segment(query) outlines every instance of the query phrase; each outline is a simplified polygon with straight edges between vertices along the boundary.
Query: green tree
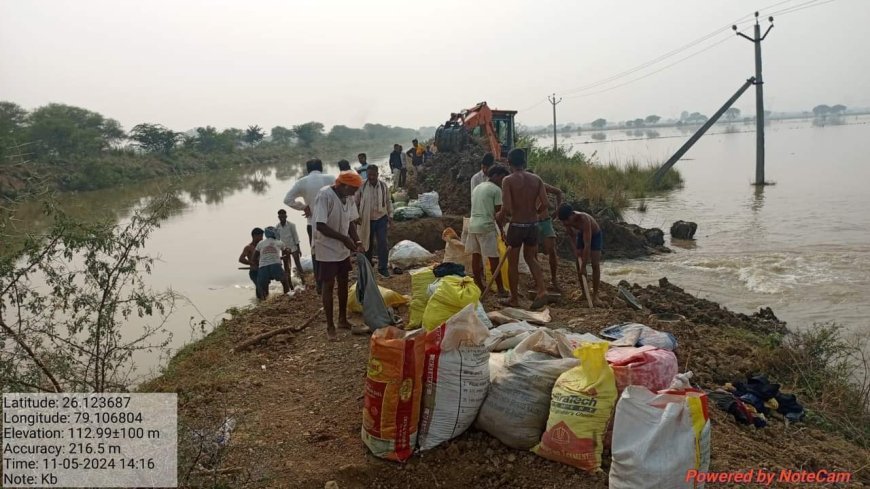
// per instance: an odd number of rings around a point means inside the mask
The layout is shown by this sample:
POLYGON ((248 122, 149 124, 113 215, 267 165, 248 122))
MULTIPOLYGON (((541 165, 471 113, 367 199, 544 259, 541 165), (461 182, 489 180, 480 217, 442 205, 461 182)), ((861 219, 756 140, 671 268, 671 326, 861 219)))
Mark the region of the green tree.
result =
POLYGON ((25 143, 24 138, 24 134, 27 115, 27 111, 22 108, 18 105, 12 102, 0 101, 0 164, 5 163, 6 156, 14 153, 13 146, 19 144, 25 143))
POLYGON ((364 130, 355 128, 351 128, 343 125, 336 125, 332 127, 327 136, 330 139, 341 142, 360 141, 367 139, 368 136, 364 130))
POLYGON ((607 124, 607 120, 603 118, 599 118, 595 120, 591 123, 591 127, 598 129, 603 129, 607 124))
POLYGON ((245 130, 244 141, 251 146, 253 146, 262 140, 265 136, 265 132, 257 125, 253 125, 248 127, 246 131, 245 130))
POLYGON ((319 122, 313 121, 294 126, 293 130, 300 144, 305 147, 310 147, 313 142, 323 137, 324 125, 319 122))
POLYGON ((33 111, 28 117, 29 128, 28 137, 33 143, 34 153, 41 158, 48 158, 93 156, 110 147, 124 137, 124 133, 117 121, 105 118, 101 114, 77 107, 60 104, 49 104, 33 111))
POLYGON ((659 122, 661 118, 660 116, 656 115, 650 115, 645 118, 645 122, 651 124, 655 124, 659 122))
POLYGON ((293 130, 282 126, 276 126, 272 128, 270 133, 272 142, 278 144, 288 145, 291 144, 295 137, 295 134, 293 130))
POLYGON ((130 132, 128 137, 147 152, 168 154, 172 151, 179 140, 181 135, 174 131, 170 130, 159 124, 143 123, 134 126, 130 132))
POLYGON ((644 125, 644 119, 640 118, 638 118, 634 120, 634 127, 643 127, 644 125))
POLYGON ((729 121, 733 121, 739 118, 741 114, 740 108, 732 107, 728 109, 727 109, 725 113, 725 118, 729 121))
POLYGON ((118 391, 129 386, 128 369, 130 359, 135 351, 163 351, 170 338, 170 333, 164 329, 166 319, 173 309, 176 296, 170 292, 153 292, 144 280, 155 260, 142 253, 146 240, 167 214, 169 200, 162 199, 135 211, 125 225, 106 222, 87 224, 73 221, 48 202, 45 206, 46 216, 51 224, 45 232, 21 236, 0 224, 0 246, 5 251, 0 257, 0 346, 0 392, 118 391), (132 316, 152 318, 156 321, 132 335, 121 333, 132 316))
POLYGON ((848 108, 844 105, 840 104, 836 104, 830 108, 831 113, 835 115, 842 115, 847 109, 848 108))
POLYGON ((194 143, 194 148, 198 151, 204 153, 211 153, 222 152, 227 153, 232 152, 235 147, 234 135, 226 130, 219 133, 213 126, 197 127, 194 143))

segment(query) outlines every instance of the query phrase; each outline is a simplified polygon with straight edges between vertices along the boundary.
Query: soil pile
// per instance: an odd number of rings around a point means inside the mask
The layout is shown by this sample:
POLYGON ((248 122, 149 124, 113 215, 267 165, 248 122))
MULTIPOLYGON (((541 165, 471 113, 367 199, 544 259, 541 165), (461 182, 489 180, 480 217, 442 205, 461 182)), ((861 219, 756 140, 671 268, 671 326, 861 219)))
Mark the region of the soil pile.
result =
MULTIPOLYGON (((233 416, 238 423, 219 465, 216 479, 226 487, 323 488, 328 481, 342 488, 469 487, 490 488, 607 487, 607 474, 590 475, 524 451, 511 450, 488 435, 472 429, 451 442, 411 459, 407 464, 390 463, 370 456, 360 438, 364 385, 368 355, 368 337, 356 337, 340 330, 340 342, 328 343, 322 318, 302 332, 278 336, 246 352, 232 353, 230 348, 255 335, 283 326, 300 325, 321 306, 313 290, 293 297, 279 296, 223 324, 214 333, 178 354, 164 374, 141 390, 178 392, 180 424, 188 429, 217 428, 225 417, 233 416)), ((630 287, 645 309, 637 312, 617 298, 615 287, 602 283, 604 308, 587 309, 569 292, 560 304, 552 306, 553 328, 565 327, 578 332, 598 332, 604 327, 622 321, 636 321, 677 336, 680 371, 692 370, 703 387, 715 387, 739 378, 761 366, 763 335, 785 328, 769 310, 751 316, 734 313, 712 302, 692 296, 663 280, 659 286, 630 287), (665 321, 651 313, 679 314, 685 318, 665 321)), ((870 484, 870 475, 865 468, 870 452, 811 424, 788 425, 774 418, 768 427, 760 430, 736 424, 730 416, 711 406, 713 425, 711 471, 745 471, 749 469, 846 470, 854 473, 850 488, 870 484)), ((211 475, 186 475, 195 446, 182 449, 178 481, 212 482, 211 475)), ((411 282, 407 273, 379 281, 381 285, 409 295, 411 282)), ((565 286, 576 286, 576 275, 571 262, 560 263, 560 278, 565 286)), ((485 301, 486 310, 499 309, 492 297, 485 301)), ((182 430, 179 441, 191 438, 182 430)), ((605 456, 605 472, 609 467, 609 456, 605 456)))

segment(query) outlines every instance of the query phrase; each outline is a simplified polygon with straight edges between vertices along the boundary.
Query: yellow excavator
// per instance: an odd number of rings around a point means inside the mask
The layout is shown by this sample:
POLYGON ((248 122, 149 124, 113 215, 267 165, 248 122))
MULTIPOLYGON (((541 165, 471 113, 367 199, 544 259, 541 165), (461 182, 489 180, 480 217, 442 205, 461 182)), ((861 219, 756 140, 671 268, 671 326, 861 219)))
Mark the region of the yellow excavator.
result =
POLYGON ((491 109, 485 101, 467 109, 463 110, 457 113, 451 113, 450 119, 438 128, 435 135, 435 144, 439 152, 450 152, 461 151, 474 138, 485 138, 489 150, 497 160, 502 161, 506 160, 508 152, 513 149, 516 136, 514 119, 517 111, 513 110, 501 110, 491 109))

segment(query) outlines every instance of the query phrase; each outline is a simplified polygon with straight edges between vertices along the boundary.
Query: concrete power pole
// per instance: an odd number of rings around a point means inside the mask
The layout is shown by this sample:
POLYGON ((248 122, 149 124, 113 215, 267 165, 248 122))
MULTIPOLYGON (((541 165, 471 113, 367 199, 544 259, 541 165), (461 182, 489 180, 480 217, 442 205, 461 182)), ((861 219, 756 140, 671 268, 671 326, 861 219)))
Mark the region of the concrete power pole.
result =
POLYGON ((765 168, 764 115, 763 88, 762 68, 761 43, 767 36, 773 26, 773 17, 769 17, 770 24, 762 36, 760 26, 758 22, 759 13, 755 11, 756 22, 754 26, 754 37, 751 38, 738 31, 736 24, 731 28, 740 36, 754 43, 755 53, 755 74, 756 100, 756 136, 757 140, 756 159, 756 174, 755 185, 765 185, 765 168))
POLYGON ((548 101, 552 104, 553 108, 553 122, 554 130, 553 128, 554 136, 553 134, 554 139, 554 143, 553 150, 556 151, 558 146, 557 145, 557 138, 556 115, 556 105, 562 101, 562 97, 556 100, 555 93, 551 96, 553 97, 548 96, 548 101))

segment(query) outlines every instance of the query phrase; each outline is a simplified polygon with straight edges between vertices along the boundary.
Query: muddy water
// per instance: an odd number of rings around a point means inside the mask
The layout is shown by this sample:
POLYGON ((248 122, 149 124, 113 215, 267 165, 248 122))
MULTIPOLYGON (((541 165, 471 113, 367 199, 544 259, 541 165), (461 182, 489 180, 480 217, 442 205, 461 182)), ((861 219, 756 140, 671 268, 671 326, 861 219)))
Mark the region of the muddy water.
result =
MULTIPOLYGON (((777 184, 760 189, 750 185, 755 173, 755 134, 748 125, 716 126, 676 164, 685 179, 684 189, 645 199, 647 212, 627 211, 625 220, 649 227, 659 227, 667 232, 672 222, 681 219, 698 223, 695 242, 669 241, 674 253, 645 260, 608 262, 604 268, 606 280, 652 283, 664 275, 688 291, 716 301, 734 310, 746 312, 770 305, 778 316, 796 327, 807 327, 817 322, 838 321, 860 335, 869 333, 870 301, 870 197, 870 117, 849 117, 844 125, 815 126, 809 121, 774 122, 766 131, 766 176, 777 184)), ((677 130, 658 129, 659 137, 649 138, 646 134, 608 131, 602 143, 587 134, 566 139, 575 150, 590 154, 596 150, 600 161, 636 161, 643 163, 664 161, 691 135, 677 130)))
MULTIPOLYGON (((250 305, 255 302, 253 285, 237 260, 243 248, 250 240, 250 230, 255 227, 264 227, 277 224, 277 211, 282 208, 288 209, 288 219, 296 225, 305 255, 310 254, 305 227, 306 223, 300 212, 287 208, 283 203, 284 196, 295 181, 304 174, 304 161, 289 161, 276 167, 222 171, 174 180, 150 181, 144 184, 97 191, 60 195, 59 199, 64 209, 72 215, 84 219, 107 217, 123 222, 129 216, 130 210, 144 199, 162 194, 171 189, 177 191, 184 205, 170 216, 152 235, 146 246, 146 253, 158 259, 149 281, 155 290, 171 289, 185 297, 178 304, 166 327, 172 334, 171 348, 177 349, 203 333, 202 320, 207 331, 219 322, 229 308, 250 305)), ((160 366, 161 360, 157 355, 143 353, 135 356, 136 371, 143 376, 149 376, 160 366)), ((38 205, 23 208, 17 217, 34 229, 44 228, 38 205)), ((130 338, 142 330, 143 323, 135 318, 125 325, 125 332, 130 338)), ((386 167, 386 155, 368 160, 386 167)), ((337 165, 326 165, 326 173, 337 174, 337 165)), ((281 293, 280 283, 272 282, 272 292, 281 293)))

